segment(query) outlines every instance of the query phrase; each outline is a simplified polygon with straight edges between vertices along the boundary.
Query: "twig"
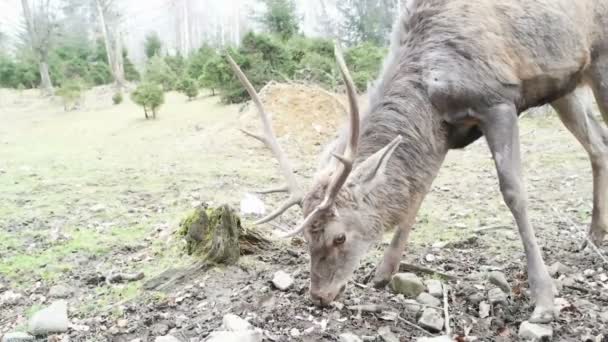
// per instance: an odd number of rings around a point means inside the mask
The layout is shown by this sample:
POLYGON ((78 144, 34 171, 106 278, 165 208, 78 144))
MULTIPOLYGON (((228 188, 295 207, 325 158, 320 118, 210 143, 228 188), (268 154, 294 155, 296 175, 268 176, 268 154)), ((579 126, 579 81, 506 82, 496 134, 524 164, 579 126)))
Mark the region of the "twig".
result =
POLYGON ((443 301, 444 307, 445 323, 445 327, 446 335, 451 337, 450 319, 449 315, 448 298, 449 287, 445 284, 443 287, 443 301))
POLYGON ((454 281, 459 279, 455 276, 451 275, 437 271, 421 266, 411 264, 403 262, 401 262, 399 266, 399 271, 419 272, 422 273, 433 275, 438 275, 445 278, 449 280, 453 280, 454 281))
POLYGON ((409 326, 414 328, 423 332, 427 335, 430 336, 435 336, 423 328, 407 320, 399 315, 397 315, 397 319, 402 322, 409 326))
POLYGON ((505 229, 511 230, 512 228, 512 227, 504 225, 497 225, 493 226, 488 226, 479 228, 474 230, 473 232, 476 233, 482 233, 495 230, 500 230, 505 229))
POLYGON ((135 273, 131 274, 127 273, 121 273, 110 275, 108 278, 108 282, 111 283, 118 283, 131 282, 141 280, 145 277, 143 272, 138 272, 140 273, 135 273))
POLYGON ((380 313, 384 311, 390 310, 390 307, 389 307, 385 305, 373 304, 361 304, 363 305, 359 305, 349 306, 348 309, 353 311, 364 312, 376 313, 380 313))

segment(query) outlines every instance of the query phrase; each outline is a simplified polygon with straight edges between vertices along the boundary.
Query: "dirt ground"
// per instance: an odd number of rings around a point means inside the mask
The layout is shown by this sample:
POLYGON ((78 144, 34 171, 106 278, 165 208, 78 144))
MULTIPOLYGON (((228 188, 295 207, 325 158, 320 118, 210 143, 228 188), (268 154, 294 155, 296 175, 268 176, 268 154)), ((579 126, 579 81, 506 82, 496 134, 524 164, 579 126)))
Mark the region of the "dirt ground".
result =
MULTIPOLYGON (((0 305, 0 333, 25 330, 30 315, 53 301, 48 295, 49 288, 58 284, 74 289, 69 299, 72 327, 67 335, 71 341, 149 341, 168 333, 184 341, 202 341, 221 325, 224 313, 235 313, 265 331, 267 341, 337 341, 340 333, 350 332, 379 342, 378 328, 387 326, 405 342, 427 335, 402 321, 416 322, 401 299, 388 289, 376 290, 364 284, 391 235, 367 256, 338 304, 326 309, 314 308, 307 295, 309 272, 306 248, 301 240, 276 241, 274 249, 265 254, 243 257, 236 266, 202 268, 163 291, 151 290, 151 281, 195 262, 183 254, 183 243, 174 234, 182 218, 201 202, 217 205, 227 203, 237 208, 246 192, 280 182, 276 164, 263 147, 237 131, 243 124, 250 125, 239 106, 223 106, 212 96, 189 101, 179 94, 170 94, 156 121, 145 121, 141 110, 129 102, 112 107, 108 89, 98 89, 88 94, 83 109, 66 113, 57 101, 39 98, 36 92, 0 91, 0 296, 9 291, 22 295, 12 303, 0 305), (277 270, 285 270, 295 278, 295 285, 286 292, 277 291, 269 282, 277 270), (140 272, 146 274, 143 280, 115 285, 105 280, 110 274, 140 272), (380 314, 354 312, 348 307, 357 304, 387 304, 388 310, 380 314)), ((478 341, 517 341, 518 326, 531 312, 523 251, 513 221, 500 196, 492 162, 484 141, 478 141, 467 149, 450 153, 418 216, 410 245, 402 260, 455 277, 447 282, 452 290, 449 307, 454 335, 478 337, 478 341), (493 308, 488 318, 480 318, 473 294, 483 294, 492 287, 483 275, 489 270, 503 270, 514 291, 507 304, 493 308), (506 227, 483 231, 479 228, 506 227)), ((559 296, 569 302, 553 325, 555 341, 599 341, 608 330, 605 313, 608 309, 607 266, 593 250, 578 251, 592 212, 591 168, 584 151, 550 112, 521 119, 522 146, 531 217, 548 266, 558 261, 570 268, 566 276, 574 282, 562 289, 559 296)), ((280 138, 304 182, 310 182, 321 145, 315 141, 310 147, 287 133, 280 138)), ((315 115, 295 131, 317 128, 316 140, 326 127, 337 127, 337 122, 318 122, 324 119, 315 115)), ((301 215, 295 208, 279 222, 285 225, 293 224, 301 215)), ((270 195, 264 199, 269 208, 281 199, 270 195)), ((442 277, 420 273, 420 277, 442 277)))

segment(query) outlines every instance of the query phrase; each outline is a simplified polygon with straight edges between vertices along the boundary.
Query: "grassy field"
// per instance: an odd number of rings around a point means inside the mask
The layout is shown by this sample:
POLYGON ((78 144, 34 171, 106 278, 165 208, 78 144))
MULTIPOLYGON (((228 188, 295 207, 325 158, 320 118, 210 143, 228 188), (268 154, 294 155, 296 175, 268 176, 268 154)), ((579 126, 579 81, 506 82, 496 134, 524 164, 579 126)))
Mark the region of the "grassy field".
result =
MULTIPOLYGON (((128 101, 120 106, 111 106, 111 92, 98 89, 88 94, 84 109, 65 113, 61 104, 47 99, 38 99, 36 92, 0 92, 0 283, 17 290, 68 282, 74 278, 82 279, 97 273, 143 271, 148 275, 160 273, 165 267, 189 263, 189 259, 182 256, 180 244, 171 238, 180 221, 196 203, 204 202, 238 204, 245 192, 279 180, 275 168, 276 164, 261 146, 238 133, 239 107, 219 104, 216 97, 202 97, 192 102, 177 94, 169 94, 157 120, 144 120, 143 111, 128 101)), ((522 119, 522 136, 528 192, 531 198, 532 220, 543 235, 551 235, 557 219, 552 209, 557 208, 579 222, 588 223, 591 209, 591 174, 585 153, 553 115, 522 119)), ((480 141, 465 150, 451 153, 420 213, 412 239, 416 246, 458 239, 479 227, 501 224, 512 225, 512 220, 500 197, 492 162, 484 142, 480 141)), ((95 291, 81 290, 81 304, 75 311, 81 316, 110 307, 115 303, 139 295, 139 282, 127 285, 98 287, 95 291)), ((495 250, 499 258, 518 258, 523 254, 515 231, 497 232, 495 250)), ((315 164, 312 156, 292 156, 301 174, 309 179, 315 164)), ((19 308, 12 314, 24 317, 41 303, 28 301, 27 305, 19 308)), ((295 211, 284 220, 291 222, 299 213, 295 211)))

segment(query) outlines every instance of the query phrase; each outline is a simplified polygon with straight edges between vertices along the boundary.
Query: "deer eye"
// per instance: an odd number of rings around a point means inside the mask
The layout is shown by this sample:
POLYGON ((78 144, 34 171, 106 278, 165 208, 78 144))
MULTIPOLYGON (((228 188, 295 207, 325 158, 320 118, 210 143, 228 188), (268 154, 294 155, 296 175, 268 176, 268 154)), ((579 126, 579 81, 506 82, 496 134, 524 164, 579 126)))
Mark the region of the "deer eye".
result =
POLYGON ((345 234, 340 234, 334 238, 334 245, 341 245, 345 242, 346 238, 345 234))

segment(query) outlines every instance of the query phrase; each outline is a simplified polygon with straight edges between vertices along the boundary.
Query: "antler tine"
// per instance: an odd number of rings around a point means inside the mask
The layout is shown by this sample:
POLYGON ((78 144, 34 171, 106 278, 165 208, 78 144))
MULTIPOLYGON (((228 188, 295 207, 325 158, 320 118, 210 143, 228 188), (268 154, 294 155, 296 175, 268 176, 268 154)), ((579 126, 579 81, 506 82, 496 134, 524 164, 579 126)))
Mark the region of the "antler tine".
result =
POLYGON ((341 163, 341 165, 332 179, 329 186, 324 200, 319 207, 322 209, 326 209, 330 207, 342 186, 343 186, 352 170, 352 164, 357 153, 360 125, 359 109, 357 99, 357 91, 349 71, 347 67, 339 44, 336 41, 335 48, 335 55, 337 63, 343 77, 347 90, 350 107, 349 116, 350 126, 349 135, 349 139, 342 157, 335 156, 341 163))
POLYGON ((272 152, 279 163, 280 169, 287 182, 286 188, 290 195, 287 201, 272 213, 256 222, 256 224, 265 223, 274 219, 291 207, 295 205, 301 205, 303 196, 292 168, 291 164, 279 144, 271 124, 270 118, 264 107, 260 98, 255 89, 244 73, 231 56, 227 53, 227 59, 229 64, 241 83, 246 89, 257 109, 262 123, 264 135, 262 136, 245 131, 243 131, 246 135, 250 136, 264 143, 272 152))

